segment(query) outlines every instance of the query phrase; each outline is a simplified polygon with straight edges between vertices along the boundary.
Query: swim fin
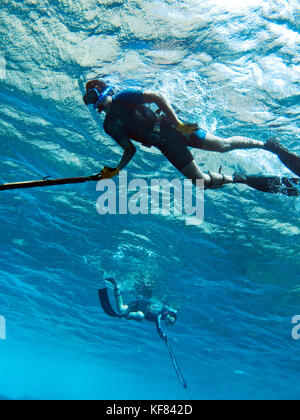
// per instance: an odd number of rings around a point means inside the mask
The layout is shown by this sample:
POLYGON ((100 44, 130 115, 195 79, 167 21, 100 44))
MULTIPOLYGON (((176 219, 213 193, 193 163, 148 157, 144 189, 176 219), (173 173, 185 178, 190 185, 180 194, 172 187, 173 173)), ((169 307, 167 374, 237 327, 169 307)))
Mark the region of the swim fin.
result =
POLYGON ((261 176, 251 175, 253 176, 246 175, 234 174, 233 178, 234 178, 235 183, 240 183, 245 184, 259 191, 276 194, 281 194, 295 197, 300 195, 300 191, 297 187, 300 183, 300 179, 296 178, 291 178, 272 176, 261 176))
POLYGON ((298 176, 300 176, 300 157, 292 153, 276 139, 270 139, 266 142, 265 146, 265 150, 269 151, 276 154, 283 164, 294 173, 298 176))
POLYGON ((106 314, 112 317, 121 317, 121 315, 117 314, 115 310, 113 308, 111 304, 109 299, 108 292, 107 288, 103 288, 98 291, 99 295, 100 302, 103 309, 106 314))

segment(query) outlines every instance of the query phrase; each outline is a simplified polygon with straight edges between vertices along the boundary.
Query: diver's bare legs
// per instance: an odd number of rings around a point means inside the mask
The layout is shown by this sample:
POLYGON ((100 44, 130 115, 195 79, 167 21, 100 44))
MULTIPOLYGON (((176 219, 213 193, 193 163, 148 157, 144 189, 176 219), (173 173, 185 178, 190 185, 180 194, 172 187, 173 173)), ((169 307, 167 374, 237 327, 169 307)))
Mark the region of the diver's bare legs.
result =
POLYGON ((123 300, 119 287, 115 287, 114 293, 117 306, 118 310, 121 314, 124 312, 128 309, 128 306, 126 305, 124 305, 123 300))
MULTIPOLYGON (((275 138, 270 138, 265 142, 251 139, 246 137, 238 136, 223 139, 223 138, 215 136, 207 132, 204 142, 199 137, 199 144, 193 137, 193 140, 188 146, 201 149, 207 151, 223 153, 229 152, 234 150, 251 149, 261 149, 275 154, 286 167, 300 177, 300 157, 290 151, 275 138)), ((188 176, 190 171, 185 168, 183 174, 188 173, 188 176)), ((191 172, 195 175, 197 171, 194 167, 191 172)))
POLYGON ((256 140, 249 138, 240 136, 236 136, 228 138, 223 138, 215 136, 209 133, 207 133, 206 137, 203 144, 199 144, 199 148, 206 151, 216 152, 223 153, 229 152, 234 150, 247 149, 265 149, 265 142, 256 140))
POLYGON ((108 281, 113 284, 114 288, 114 294, 116 302, 117 308, 120 314, 124 313, 128 308, 128 306, 124 305, 123 300, 121 293, 120 288, 116 280, 114 279, 108 279, 105 281, 108 281))
POLYGON ((205 188, 216 188, 221 187, 225 184, 231 184, 235 182, 232 176, 228 176, 218 173, 213 173, 205 174, 198 166, 194 160, 181 171, 184 176, 192 181, 196 186, 198 180, 203 180, 205 188))
MULTIPOLYGON (((199 140, 199 149, 214 152, 224 153, 240 149, 264 149, 266 144, 262 141, 259 141, 244 137, 239 136, 231 137, 226 139, 207 133, 204 142, 199 140)), ((218 173, 209 173, 207 174, 203 173, 194 160, 182 170, 182 174, 196 185, 197 185, 197 180, 204 180, 204 184, 205 188, 219 188, 226 184, 231 184, 236 183, 232 176, 228 176, 218 173)), ((194 141, 192 147, 197 148, 194 141)))

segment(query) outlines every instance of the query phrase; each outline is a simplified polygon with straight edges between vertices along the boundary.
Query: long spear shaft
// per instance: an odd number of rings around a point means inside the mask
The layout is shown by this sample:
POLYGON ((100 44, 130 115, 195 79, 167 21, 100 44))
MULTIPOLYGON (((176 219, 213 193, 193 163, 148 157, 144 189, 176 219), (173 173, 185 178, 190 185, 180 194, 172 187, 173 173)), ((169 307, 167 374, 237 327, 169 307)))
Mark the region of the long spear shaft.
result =
POLYGON ((59 179, 53 179, 44 178, 43 180, 24 182, 4 184, 0 185, 0 191, 10 190, 23 189, 43 187, 53 186, 57 185, 78 184, 94 181, 100 181, 103 179, 100 174, 87 177, 79 177, 59 179))

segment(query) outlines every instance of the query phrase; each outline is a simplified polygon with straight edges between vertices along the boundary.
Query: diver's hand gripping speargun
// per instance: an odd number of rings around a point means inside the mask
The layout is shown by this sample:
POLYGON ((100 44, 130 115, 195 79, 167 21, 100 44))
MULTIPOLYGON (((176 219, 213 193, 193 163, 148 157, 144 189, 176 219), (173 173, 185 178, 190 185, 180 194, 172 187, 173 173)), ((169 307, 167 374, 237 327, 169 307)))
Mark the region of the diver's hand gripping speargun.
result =
POLYGON ((190 135, 196 133, 199 129, 199 128, 198 124, 194 124, 179 122, 180 123, 176 126, 176 130, 181 133, 186 135, 190 135))
POLYGON ((119 168, 115 168, 105 167, 104 168, 101 173, 101 178, 104 179, 110 179, 118 175, 119 175, 120 171, 119 168))

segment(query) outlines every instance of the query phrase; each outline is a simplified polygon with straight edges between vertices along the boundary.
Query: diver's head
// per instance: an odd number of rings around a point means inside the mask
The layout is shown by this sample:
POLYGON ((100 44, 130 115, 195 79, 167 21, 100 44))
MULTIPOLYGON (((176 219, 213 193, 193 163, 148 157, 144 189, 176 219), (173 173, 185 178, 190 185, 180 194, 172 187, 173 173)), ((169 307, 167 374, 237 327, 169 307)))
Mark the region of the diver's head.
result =
POLYGON ((113 87, 109 86, 103 81, 97 79, 89 81, 86 85, 86 93, 83 98, 84 101, 87 106, 92 106, 100 113, 107 108, 107 107, 111 102, 111 97, 113 94, 113 87))
POLYGON ((176 323, 177 319, 177 312, 174 310, 169 310, 165 316, 165 318, 164 319, 167 325, 174 325, 176 323))

